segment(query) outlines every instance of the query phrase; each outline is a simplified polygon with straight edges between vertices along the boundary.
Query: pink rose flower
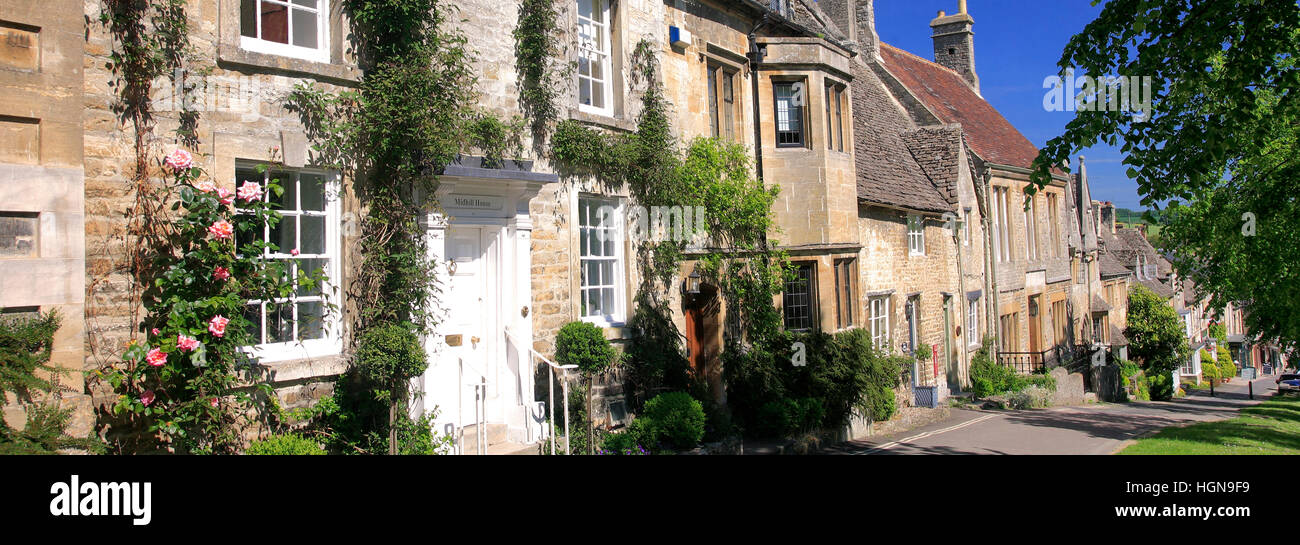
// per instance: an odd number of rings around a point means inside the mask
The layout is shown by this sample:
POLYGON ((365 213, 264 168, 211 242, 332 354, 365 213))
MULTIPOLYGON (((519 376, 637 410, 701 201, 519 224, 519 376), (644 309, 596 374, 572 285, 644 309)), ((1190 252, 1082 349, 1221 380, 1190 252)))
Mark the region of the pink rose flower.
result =
POLYGON ((218 220, 208 228, 209 233, 218 239, 229 239, 233 234, 233 225, 225 220, 218 220))
POLYGON ((232 190, 225 188, 219 188, 217 191, 218 197, 221 204, 230 205, 235 202, 235 194, 232 190))
POLYGON ((146 360, 149 365, 156 367, 164 365, 167 360, 167 354, 163 352, 158 348, 154 348, 149 351, 146 356, 146 360))
POLYGON ((231 276, 230 272, 227 268, 220 266, 216 266, 215 271, 214 269, 213 277, 217 280, 223 281, 229 279, 231 276))
POLYGON ((223 337, 225 332, 226 327, 230 320, 218 314, 209 321, 208 331, 216 337, 223 337))
POLYGON ((164 164, 178 172, 188 169, 193 165, 193 157, 189 152, 183 149, 176 149, 164 159, 164 164))
POLYGON ((145 390, 140 396, 140 400, 145 407, 150 406, 155 399, 155 393, 151 390, 145 390))
POLYGON ((296 249, 292 249, 290 253, 293 256, 298 256, 300 252, 299 251, 299 250, 295 248, 296 249))
POLYGON ((258 199, 262 196, 262 189, 259 183, 245 180, 238 190, 238 197, 246 202, 251 202, 258 199))
POLYGON ((177 345, 180 349, 188 352, 196 349, 201 345, 197 339, 183 335, 178 335, 177 340, 177 345))
POLYGON ((160 331, 158 328, 152 328, 151 333, 156 336, 157 335, 161 332, 160 331))
POLYGON ((195 184, 195 189, 203 192, 210 193, 215 192, 217 189, 215 185, 212 181, 204 181, 195 184))
POLYGON ((218 407, 218 399, 214 397, 210 401, 210 406, 214 408, 218 407))

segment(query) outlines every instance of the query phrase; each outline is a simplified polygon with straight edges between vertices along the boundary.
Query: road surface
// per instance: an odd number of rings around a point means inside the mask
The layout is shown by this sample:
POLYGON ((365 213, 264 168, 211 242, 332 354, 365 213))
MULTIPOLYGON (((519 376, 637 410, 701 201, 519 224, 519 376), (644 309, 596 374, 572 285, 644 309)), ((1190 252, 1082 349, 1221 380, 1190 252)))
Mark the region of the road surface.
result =
POLYGON ((887 454, 1112 454, 1138 435, 1179 424, 1230 418, 1241 408, 1258 403, 1276 393, 1273 376, 1254 380, 1255 401, 1248 400, 1246 380, 1236 378, 1233 383, 1216 387, 1217 397, 1210 397, 1208 392, 1194 391, 1186 397, 1168 402, 1137 402, 1122 404, 1103 404, 1024 411, 987 411, 954 409, 949 419, 929 426, 897 434, 849 442, 827 449, 832 454, 870 455, 887 454))

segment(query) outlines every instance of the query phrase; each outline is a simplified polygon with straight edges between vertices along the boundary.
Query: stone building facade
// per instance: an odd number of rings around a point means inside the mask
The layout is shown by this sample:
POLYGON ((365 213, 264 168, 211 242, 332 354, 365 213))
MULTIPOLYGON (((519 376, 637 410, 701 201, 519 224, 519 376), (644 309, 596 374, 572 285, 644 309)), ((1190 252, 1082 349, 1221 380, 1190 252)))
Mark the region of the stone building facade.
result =
MULTIPOLYGON (((189 56, 183 85, 164 77, 155 83, 152 104, 157 125, 146 142, 155 158, 184 145, 175 134, 185 110, 197 114, 195 160, 219 187, 233 188, 244 180, 264 181, 254 168, 265 164, 286 189, 286 222, 292 225, 269 237, 282 248, 277 258, 288 260, 290 249, 300 249, 300 264, 323 267, 331 282, 327 294, 347 310, 345 289, 354 258, 356 203, 349 192, 350 182, 315 162, 298 114, 285 109, 285 99, 295 85, 306 82, 334 92, 355 87, 361 75, 346 43, 347 22, 338 2, 322 2, 313 9, 292 8, 299 28, 293 35, 274 36, 275 13, 262 14, 266 30, 259 35, 257 14, 238 0, 204 0, 187 4, 189 56)), ((114 107, 118 97, 111 83, 116 76, 106 68, 114 38, 99 20, 102 1, 83 1, 78 32, 84 32, 85 89, 78 89, 84 116, 85 168, 85 298, 85 369, 96 369, 117 359, 128 340, 146 336, 138 327, 138 299, 132 299, 128 247, 136 242, 128 235, 126 214, 134 199, 131 187, 135 157, 134 132, 120 121, 114 107)), ((303 407, 332 392, 332 379, 346 369, 344 315, 324 316, 319 297, 302 297, 279 308, 259 304, 249 309, 265 327, 261 355, 285 407, 303 407)), ((98 401, 107 404, 111 391, 97 389, 98 401)), ((155 180, 161 175, 154 163, 148 175, 155 180)))
MULTIPOLYGON (((84 187, 82 128, 83 47, 81 3, 74 0, 57 0, 53 2, 7 2, 0 5, 0 129, 0 319, 54 311, 61 316, 61 326, 54 336, 51 364, 68 372, 56 377, 61 387, 70 391, 61 394, 61 405, 74 411, 69 433, 84 437, 92 428, 90 398, 83 393, 85 284, 84 187)), ((3 399, 5 422, 21 429, 26 415, 14 399, 3 399)))

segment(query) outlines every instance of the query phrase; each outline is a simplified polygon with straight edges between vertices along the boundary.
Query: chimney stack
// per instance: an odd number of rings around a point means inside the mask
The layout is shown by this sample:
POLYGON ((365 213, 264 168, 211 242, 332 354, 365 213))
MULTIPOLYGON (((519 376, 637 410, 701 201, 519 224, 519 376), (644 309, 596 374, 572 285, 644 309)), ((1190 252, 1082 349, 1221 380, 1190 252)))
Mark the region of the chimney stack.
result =
POLYGON ((966 0, 959 0, 958 13, 949 16, 942 11, 930 23, 934 48, 934 59, 937 64, 947 67, 962 75, 973 89, 978 93, 980 89, 979 80, 975 70, 975 63, 973 45, 973 18, 968 14, 966 0))
POLYGON ((1101 219, 1103 227, 1111 234, 1114 234, 1116 230, 1116 209, 1113 202, 1107 201, 1102 203, 1101 214, 1101 219))

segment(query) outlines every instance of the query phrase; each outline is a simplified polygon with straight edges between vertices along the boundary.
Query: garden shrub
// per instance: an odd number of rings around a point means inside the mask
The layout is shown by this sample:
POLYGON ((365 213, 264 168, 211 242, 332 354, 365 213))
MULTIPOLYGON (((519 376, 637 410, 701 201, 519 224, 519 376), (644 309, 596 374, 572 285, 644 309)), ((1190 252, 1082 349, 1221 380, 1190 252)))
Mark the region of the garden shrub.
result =
POLYGON ((1139 373, 1133 377, 1134 398, 1139 401, 1149 401, 1152 399, 1151 394, 1149 380, 1147 376, 1143 373, 1139 373))
POLYGON ((653 422, 647 417, 640 417, 635 419, 622 431, 605 435, 601 442, 601 447, 598 453, 604 455, 648 455, 658 444, 653 422))
POLYGON ((1149 388, 1149 396, 1151 400, 1162 401, 1166 401, 1172 399, 1174 392, 1174 386, 1172 376, 1163 372, 1146 377, 1149 388))
POLYGON ((697 445, 704 436, 705 415, 702 404, 685 392, 669 392, 657 396, 646 403, 643 411, 644 417, 648 419, 655 438, 662 440, 677 448, 691 448, 697 445))
POLYGON ((1045 408, 1051 406, 1051 400, 1052 392, 1044 387, 1036 385, 1031 385, 1007 395, 1007 404, 1010 408, 1018 410, 1040 408, 1045 408))
POLYGON ((723 355, 729 405, 737 422, 747 434, 769 437, 845 425, 855 409, 877 421, 889 419, 896 411, 893 389, 898 387, 904 369, 910 368, 912 360, 906 357, 886 355, 872 347, 869 333, 860 329, 852 329, 833 336, 822 333, 797 333, 783 332, 767 342, 757 343, 745 349, 730 343, 723 355), (796 342, 804 344, 806 360, 805 365, 793 366, 791 348, 796 342))
POLYGON ((567 324, 559 330, 556 340, 556 361, 562 365, 576 365, 583 374, 588 376, 602 372, 608 368, 615 358, 614 350, 601 329, 597 326, 588 322, 576 321, 567 324))
POLYGON ((274 435, 262 440, 253 441, 245 452, 250 455, 324 455, 325 453, 320 444, 296 434, 288 434, 274 435))
POLYGON ((991 352, 991 338, 985 338, 982 346, 973 357, 969 372, 974 395, 978 398, 982 398, 1001 394, 1011 391, 1017 390, 1021 383, 1020 377, 1010 368, 994 361, 991 352))
POLYGON ((59 378, 67 372, 49 364, 54 336, 62 323, 57 311, 51 311, 28 318, 15 316, 0 317, 0 406, 10 394, 22 406, 27 416, 22 429, 13 429, 0 418, 0 455, 13 454, 51 454, 65 448, 79 448, 98 453, 103 451, 103 446, 95 437, 75 438, 68 436, 66 432, 71 420, 71 410, 59 407, 59 392, 67 390, 59 385, 59 378))
MULTIPOLYGON (((1018 377, 1019 381, 1022 381, 1024 385, 1031 387, 1039 387, 1051 393, 1055 393, 1057 389, 1057 383, 1055 377, 1045 374, 1035 374, 1024 377, 1018 377)), ((1024 388, 1017 388, 1018 390, 1024 388)))
POLYGON ((1237 376, 1238 371, 1237 367, 1232 359, 1231 352, 1225 345, 1218 345, 1217 350, 1218 360, 1221 372, 1221 377, 1229 378, 1237 376))
POLYGON ((426 353, 421 345, 418 335, 408 326, 396 324, 382 324, 366 329, 361 333, 355 358, 356 369, 361 377, 379 388, 375 393, 377 399, 386 401, 393 396, 393 389, 403 387, 407 379, 424 373, 428 366, 426 353))

